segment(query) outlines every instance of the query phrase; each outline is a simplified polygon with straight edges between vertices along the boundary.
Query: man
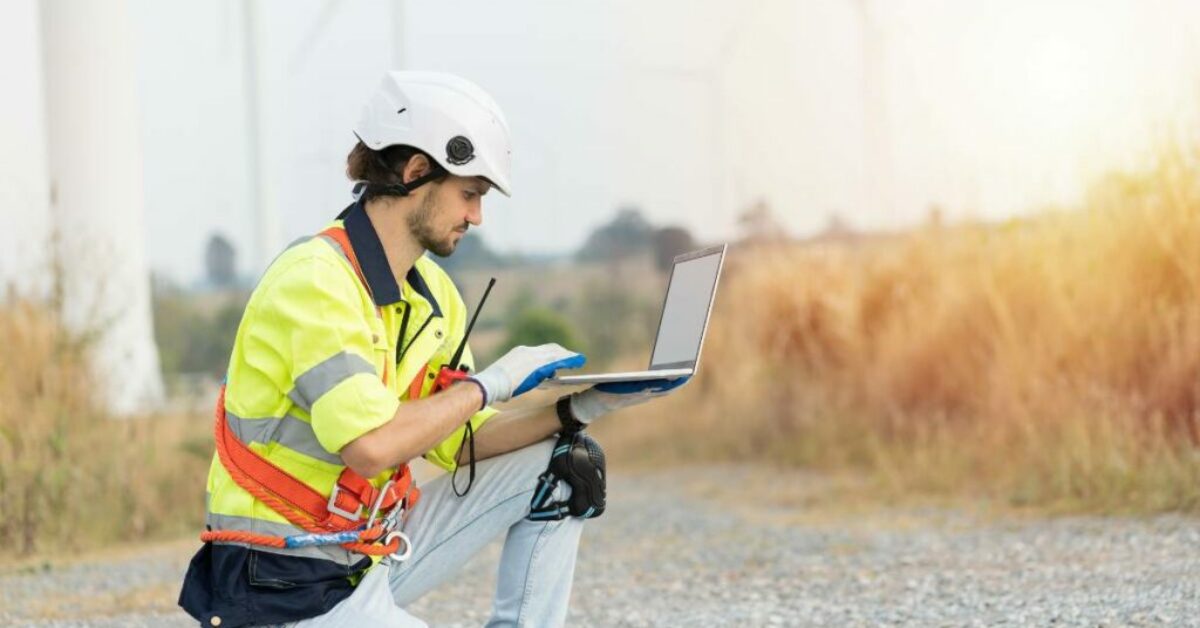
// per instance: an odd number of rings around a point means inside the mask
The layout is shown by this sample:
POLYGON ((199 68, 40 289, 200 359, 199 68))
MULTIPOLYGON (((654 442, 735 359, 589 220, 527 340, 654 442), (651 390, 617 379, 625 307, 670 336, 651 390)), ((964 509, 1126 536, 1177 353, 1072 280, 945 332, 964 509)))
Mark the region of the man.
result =
MULTIPOLYGON (((215 424, 217 448, 208 479, 206 542, 191 562, 179 603, 204 626, 289 625, 423 626, 401 608, 448 579, 477 575, 458 573, 464 562, 499 534, 506 534, 490 625, 559 626, 565 618, 582 518, 530 519, 531 500, 551 457, 555 433, 577 428, 610 411, 654 397, 683 382, 652 381, 607 392, 593 388, 546 407, 498 412, 488 406, 527 392, 558 369, 582 366, 584 357, 556 345, 516 348, 478 373, 468 347, 460 354, 470 378, 446 375, 466 330, 467 310, 451 279, 423 252, 449 256, 470 227, 482 225, 481 199, 492 188, 509 195, 510 133, 497 104, 477 86, 451 75, 392 71, 364 109, 346 168, 359 196, 327 230, 292 245, 270 265, 250 299, 236 338, 215 424), (448 473, 416 490, 405 462, 421 456, 448 470, 470 464, 472 481, 465 493, 448 473)), ((561 483, 553 497, 566 499, 571 488, 561 483)))

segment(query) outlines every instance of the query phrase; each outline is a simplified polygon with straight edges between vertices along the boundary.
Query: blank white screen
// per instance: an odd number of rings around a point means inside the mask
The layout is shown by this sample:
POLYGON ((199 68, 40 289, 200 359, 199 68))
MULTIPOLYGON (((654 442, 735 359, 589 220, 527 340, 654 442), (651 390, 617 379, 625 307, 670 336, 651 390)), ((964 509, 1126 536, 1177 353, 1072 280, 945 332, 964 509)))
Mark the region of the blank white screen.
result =
POLYGON ((709 307, 716 281, 721 256, 719 252, 679 263, 675 265, 668 291, 658 334, 651 360, 651 367, 679 362, 694 361, 698 355, 709 307))

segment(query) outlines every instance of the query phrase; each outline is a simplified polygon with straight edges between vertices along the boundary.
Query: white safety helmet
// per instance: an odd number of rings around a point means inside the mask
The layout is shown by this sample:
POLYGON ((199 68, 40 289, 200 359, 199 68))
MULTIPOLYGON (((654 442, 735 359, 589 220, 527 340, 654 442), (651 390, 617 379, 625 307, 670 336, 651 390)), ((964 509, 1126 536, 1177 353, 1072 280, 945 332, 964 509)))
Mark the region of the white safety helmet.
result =
POLYGON ((393 71, 387 74, 364 108, 354 133, 368 148, 378 150, 397 145, 411 146, 428 154, 446 171, 459 176, 484 178, 506 196, 510 196, 511 146, 509 128, 498 105, 482 88, 460 77, 444 73, 393 71))

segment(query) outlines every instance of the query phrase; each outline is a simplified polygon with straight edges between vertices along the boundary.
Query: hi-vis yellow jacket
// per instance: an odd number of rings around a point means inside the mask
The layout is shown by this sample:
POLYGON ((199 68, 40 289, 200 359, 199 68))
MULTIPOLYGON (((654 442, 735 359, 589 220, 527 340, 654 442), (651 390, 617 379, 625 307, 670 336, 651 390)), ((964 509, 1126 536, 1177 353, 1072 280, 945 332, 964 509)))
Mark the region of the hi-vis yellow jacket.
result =
MULTIPOLYGON (((250 298, 235 341, 228 372, 225 406, 229 429, 252 450, 326 496, 345 467, 338 453, 349 442, 391 420, 400 403, 429 394, 439 368, 450 360, 465 331, 468 312, 453 282, 434 261, 420 257, 401 286, 395 281, 377 235, 361 205, 355 205, 337 225, 344 225, 369 287, 363 285, 336 242, 321 234, 293 244, 271 264, 250 298)), ((305 533, 239 487, 214 455, 207 484, 207 525, 216 530, 243 530, 281 536, 305 533)), ((253 548, 294 556, 329 560, 348 567, 363 559, 335 545, 292 549, 253 548)), ((461 428, 424 456, 447 470, 455 466, 453 458, 465 428, 461 428)), ((470 418, 476 429, 496 412, 488 407, 470 418)), ((469 348, 463 354, 462 364, 475 368, 469 348)), ((390 470, 371 480, 378 487, 390 477, 390 470)))

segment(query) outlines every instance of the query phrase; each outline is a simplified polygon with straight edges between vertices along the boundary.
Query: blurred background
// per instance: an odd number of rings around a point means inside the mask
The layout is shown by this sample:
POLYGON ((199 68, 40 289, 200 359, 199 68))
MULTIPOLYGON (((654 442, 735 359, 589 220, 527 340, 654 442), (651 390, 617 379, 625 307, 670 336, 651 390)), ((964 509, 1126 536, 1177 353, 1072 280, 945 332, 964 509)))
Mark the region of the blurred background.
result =
POLYGON ((69 542, 82 546, 193 534, 203 519, 203 480, 212 453, 209 410, 248 294, 268 262, 292 239, 318 231, 351 200, 344 168, 359 108, 387 69, 441 70, 463 75, 489 90, 508 116, 514 139, 514 196, 488 195, 483 221, 443 263, 473 305, 490 275, 500 279, 472 341, 482 364, 516 344, 558 341, 585 351, 598 366, 639 366, 646 360, 672 256, 717 241, 732 244, 699 377, 664 402, 605 421, 597 431, 619 466, 693 464, 720 459, 803 466, 863 478, 873 495, 984 495, 1006 504, 1066 511, 1200 511, 1200 155, 1197 151, 1200 5, 1186 0, 1025 1, 883 0, 427 3, 398 0, 6 0, 0 14, 0 487, 0 555, 25 555, 61 538, 83 493, 112 504, 69 542))

